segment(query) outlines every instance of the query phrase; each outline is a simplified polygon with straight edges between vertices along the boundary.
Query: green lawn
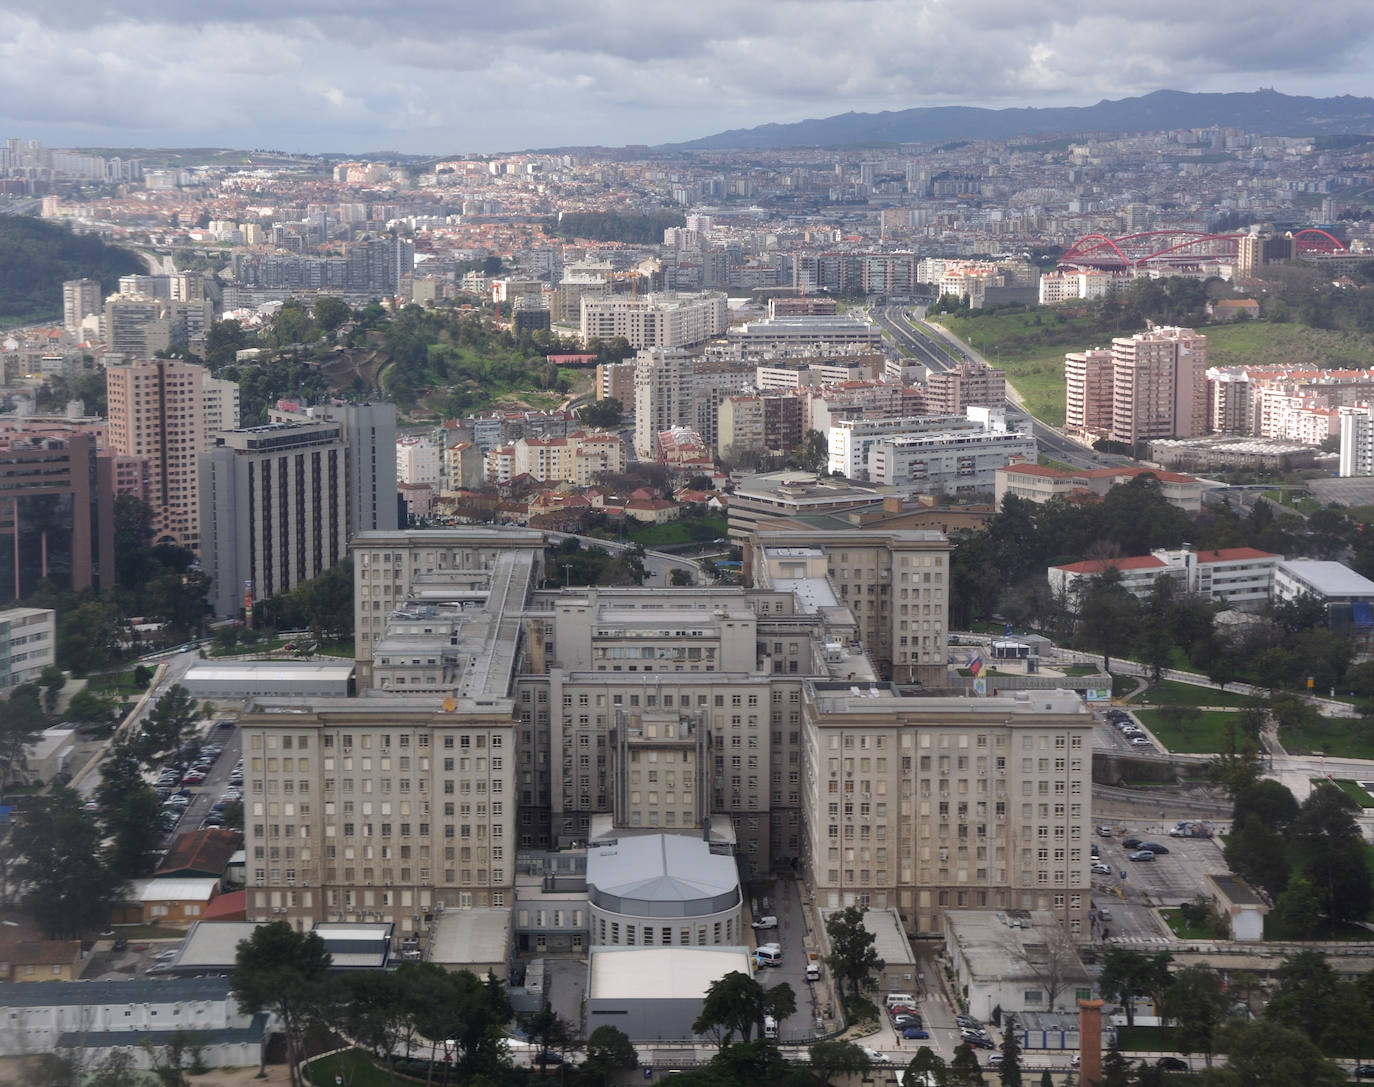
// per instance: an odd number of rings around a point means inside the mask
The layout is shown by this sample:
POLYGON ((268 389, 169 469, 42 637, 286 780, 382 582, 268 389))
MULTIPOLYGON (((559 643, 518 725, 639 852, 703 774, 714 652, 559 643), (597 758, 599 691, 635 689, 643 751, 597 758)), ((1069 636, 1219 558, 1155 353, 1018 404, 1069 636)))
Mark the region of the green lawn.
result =
POLYGON ((1136 700, 1141 704, 1160 705, 1220 706, 1247 707, 1253 700, 1250 696, 1169 680, 1163 680, 1147 687, 1136 700))
POLYGON ((1100 668, 1094 665, 1069 665, 1059 670, 1066 676, 1073 677, 1086 676, 1100 674, 1100 668))
POLYGON ((338 1075, 343 1072, 343 1081, 354 1087, 388 1087, 389 1079, 387 1072, 373 1063, 359 1052, 355 1050, 326 1056, 308 1065, 309 1082, 320 1087, 334 1087, 338 1075))
POLYGON ((133 669, 124 672, 103 674, 89 677, 87 686, 93 691, 108 693, 127 698, 141 693, 146 690, 147 684, 137 684, 134 680, 133 669))
POLYGON ((353 639, 341 641, 329 641, 317 647, 315 652, 319 655, 325 655, 338 657, 351 658, 355 657, 355 643, 353 639))
POLYGON ((1160 909, 1159 913, 1174 934, 1184 939, 1229 939, 1229 929, 1223 926, 1219 929, 1215 929, 1209 926, 1196 926, 1188 928, 1178 908, 1160 909))
POLYGON ((667 545, 694 542, 708 542, 727 536, 728 529, 727 518, 722 516, 685 518, 660 524, 648 525, 628 531, 625 536, 647 548, 655 548, 667 545))
POLYGON ((1313 785, 1326 784, 1332 784, 1339 788, 1353 799, 1363 808, 1374 808, 1374 798, 1353 779, 1336 779, 1314 778, 1310 780, 1313 785))
POLYGON ((1171 752, 1207 754, 1219 751, 1223 743, 1223 732, 1225 724, 1236 716, 1233 710, 1203 710, 1199 717, 1188 725, 1186 733, 1178 730, 1163 715, 1159 710, 1151 709, 1135 710, 1136 715, 1171 752))
POLYGON ((1319 754, 1342 758, 1374 759, 1374 730, 1359 719, 1347 718, 1319 717, 1312 727, 1284 727, 1280 729, 1279 740, 1287 751, 1293 754, 1319 754))

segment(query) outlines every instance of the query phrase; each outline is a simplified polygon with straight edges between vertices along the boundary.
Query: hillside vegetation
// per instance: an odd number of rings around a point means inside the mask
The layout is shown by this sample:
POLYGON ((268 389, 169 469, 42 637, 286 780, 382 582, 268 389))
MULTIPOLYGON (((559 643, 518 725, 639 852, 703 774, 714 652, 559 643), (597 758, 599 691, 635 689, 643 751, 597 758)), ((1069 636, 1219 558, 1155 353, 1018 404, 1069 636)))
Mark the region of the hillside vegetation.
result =
POLYGON ((130 251, 107 244, 95 235, 74 233, 66 227, 30 217, 0 217, 0 325, 58 319, 62 313, 62 284, 64 280, 86 278, 97 279, 106 293, 114 293, 120 276, 147 272, 147 267, 143 260, 130 251))

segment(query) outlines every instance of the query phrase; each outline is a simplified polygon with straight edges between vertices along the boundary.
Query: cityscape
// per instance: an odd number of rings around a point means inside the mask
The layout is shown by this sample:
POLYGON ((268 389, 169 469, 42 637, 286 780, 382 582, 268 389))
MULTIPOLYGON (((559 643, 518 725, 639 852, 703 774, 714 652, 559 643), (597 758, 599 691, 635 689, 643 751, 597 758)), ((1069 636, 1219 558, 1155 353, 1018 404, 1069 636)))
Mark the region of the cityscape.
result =
MULTIPOLYGON (((444 153, 417 90, 400 151, 332 152, 297 134, 294 102, 261 135, 295 150, 120 145, 92 111, 68 147, 37 120, 0 145, 0 1082, 45 1085, 466 1082, 594 1087, 679 1076, 676 1087, 1045 1084, 1056 1087, 1336 1085, 1374 1075, 1374 355, 1374 102, 1260 92, 1043 100, 1032 109, 1003 81, 962 116, 827 113, 804 95, 773 120, 683 97, 639 143, 591 146, 553 140, 548 120, 511 122, 544 150, 444 153), (967 135, 872 137, 878 126, 959 124, 967 135)), ((353 131, 328 114, 319 135, 373 147, 381 90, 358 91, 353 131)), ((850 105, 884 107, 861 64, 850 105)))

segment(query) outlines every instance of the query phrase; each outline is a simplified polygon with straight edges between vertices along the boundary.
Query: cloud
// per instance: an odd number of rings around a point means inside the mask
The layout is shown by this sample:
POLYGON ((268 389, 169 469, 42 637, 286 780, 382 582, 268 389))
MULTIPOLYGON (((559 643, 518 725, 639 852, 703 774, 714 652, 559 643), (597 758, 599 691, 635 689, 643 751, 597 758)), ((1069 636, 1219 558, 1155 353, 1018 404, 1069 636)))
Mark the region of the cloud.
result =
POLYGON ((275 146, 305 149, 390 149, 437 153, 585 143, 615 144, 686 139, 727 128, 842 113, 946 104, 1002 106, 1083 104, 1160 89, 1247 90, 1267 84, 1289 93, 1373 93, 1370 20, 1365 0, 1325 0, 1297 12, 1276 0, 1158 0, 1150 6, 1119 0, 799 0, 698 0, 692 4, 631 0, 515 0, 482 4, 419 0, 400 6, 378 0, 232 0, 213 6, 176 0, 147 0, 136 8, 115 7, 104 0, 55 0, 45 4, 0 0, 0 119, 8 133, 58 143, 275 146))

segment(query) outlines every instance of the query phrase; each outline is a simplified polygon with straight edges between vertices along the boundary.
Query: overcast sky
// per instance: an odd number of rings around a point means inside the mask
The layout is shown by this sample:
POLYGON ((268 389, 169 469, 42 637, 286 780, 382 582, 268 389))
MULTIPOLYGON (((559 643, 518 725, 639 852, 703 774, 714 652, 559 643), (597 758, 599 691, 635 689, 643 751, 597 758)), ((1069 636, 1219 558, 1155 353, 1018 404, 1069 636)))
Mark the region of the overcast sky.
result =
POLYGON ((126 9, 102 0, 0 0, 0 136, 36 138, 51 146, 217 146, 312 151, 488 152, 563 145, 673 142, 770 122, 930 105, 1025 106, 1083 105, 1157 90, 1248 91, 1267 85, 1288 94, 1374 95, 1374 7, 1364 0, 962 0, 414 0, 145 0, 126 9))

